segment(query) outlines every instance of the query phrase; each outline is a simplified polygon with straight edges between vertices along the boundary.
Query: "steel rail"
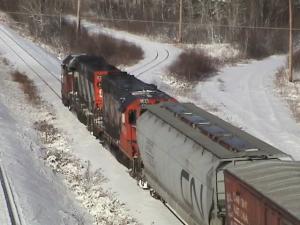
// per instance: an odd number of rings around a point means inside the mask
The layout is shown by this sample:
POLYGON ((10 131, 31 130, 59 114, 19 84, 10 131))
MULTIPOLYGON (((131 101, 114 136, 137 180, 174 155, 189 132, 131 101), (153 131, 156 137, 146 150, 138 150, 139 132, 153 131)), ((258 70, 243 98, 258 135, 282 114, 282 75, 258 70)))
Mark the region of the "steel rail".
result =
POLYGON ((142 65, 141 65, 133 70, 129 72, 132 73, 133 73, 141 69, 142 69, 147 66, 150 65, 157 60, 159 55, 157 49, 156 52, 156 56, 150 61, 142 65))
POLYGON ((168 59, 170 54, 168 50, 166 49, 164 49, 166 53, 166 54, 165 58, 160 61, 149 68, 141 72, 134 76, 139 77, 143 74, 154 69, 158 66, 164 62, 168 59))
POLYGON ((11 225, 22 225, 22 220, 17 206, 13 192, 6 173, 2 165, 0 165, 0 181, 4 196, 8 212, 9 215, 8 215, 11 222, 11 225))
POLYGON ((27 50, 14 39, 8 32, 1 27, 0 26, 0 30, 4 33, 5 33, 8 38, 10 39, 25 52, 35 61, 41 66, 53 77, 59 82, 60 82, 60 79, 56 76, 57 75, 53 73, 47 68, 36 59, 36 57, 35 57, 27 50))
MULTIPOLYGON (((32 72, 40 79, 41 79, 44 84, 60 99, 62 99, 61 98, 60 94, 56 92, 46 80, 40 75, 39 74, 30 64, 26 62, 24 58, 19 55, 7 42, 7 40, 6 42, 0 34, 0 38, 6 45, 25 65, 29 67, 32 72)), ((37 59, 32 56, 30 56, 34 58, 34 60, 38 62, 38 64, 42 66, 47 72, 51 74, 48 69, 45 69, 37 60, 37 59)), ((0 31, 3 33, 7 36, 9 36, 4 32, 0 26, 0 31)), ((27 54, 29 53, 25 51, 26 55, 27 54)), ((24 51, 22 48, 21 49, 24 51)))

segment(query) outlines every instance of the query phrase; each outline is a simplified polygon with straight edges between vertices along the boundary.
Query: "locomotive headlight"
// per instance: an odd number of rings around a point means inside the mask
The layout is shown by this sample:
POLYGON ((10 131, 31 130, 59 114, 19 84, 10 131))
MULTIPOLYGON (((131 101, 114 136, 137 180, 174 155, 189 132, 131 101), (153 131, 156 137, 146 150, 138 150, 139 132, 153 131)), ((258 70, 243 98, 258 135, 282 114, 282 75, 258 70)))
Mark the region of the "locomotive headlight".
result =
POLYGON ((140 99, 140 103, 143 104, 148 104, 149 103, 149 99, 140 99))

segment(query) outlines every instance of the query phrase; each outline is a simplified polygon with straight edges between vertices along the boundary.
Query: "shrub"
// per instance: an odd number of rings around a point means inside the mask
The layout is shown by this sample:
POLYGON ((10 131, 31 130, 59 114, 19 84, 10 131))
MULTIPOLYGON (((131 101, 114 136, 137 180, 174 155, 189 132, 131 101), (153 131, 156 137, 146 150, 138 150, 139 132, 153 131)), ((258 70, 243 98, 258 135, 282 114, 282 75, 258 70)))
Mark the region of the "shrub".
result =
POLYGON ((199 81, 209 77, 210 76, 217 72, 218 65, 220 64, 219 60, 209 56, 202 51, 189 50, 182 53, 179 56, 171 66, 170 64, 169 70, 175 77, 181 80, 190 82, 199 81))
POLYGON ((238 44, 240 50, 244 53, 244 57, 248 58, 261 59, 269 56, 273 54, 281 54, 287 52, 288 42, 288 35, 285 31, 279 30, 281 31, 273 30, 249 30, 241 29, 234 38, 236 43, 238 44))
POLYGON ((41 98, 38 93, 38 91, 33 81, 26 76, 27 75, 19 72, 19 71, 15 71, 11 73, 13 80, 21 85, 21 88, 25 95, 27 100, 34 105, 40 105, 41 103, 41 98))
MULTIPOLYGON (((64 20, 61 25, 61 31, 57 33, 60 25, 53 20, 51 25, 52 29, 49 29, 48 32, 53 31, 51 32, 57 35, 52 38, 51 44, 59 48, 63 48, 65 52, 85 53, 104 57, 109 63, 116 65, 131 65, 136 63, 143 58, 144 53, 141 48, 129 42, 123 40, 117 39, 111 36, 104 34, 99 33, 93 35, 88 32, 86 28, 81 27, 80 34, 78 40, 76 37, 76 24, 74 23, 72 24, 64 20)), ((52 35, 47 34, 45 38, 46 38, 52 35)))

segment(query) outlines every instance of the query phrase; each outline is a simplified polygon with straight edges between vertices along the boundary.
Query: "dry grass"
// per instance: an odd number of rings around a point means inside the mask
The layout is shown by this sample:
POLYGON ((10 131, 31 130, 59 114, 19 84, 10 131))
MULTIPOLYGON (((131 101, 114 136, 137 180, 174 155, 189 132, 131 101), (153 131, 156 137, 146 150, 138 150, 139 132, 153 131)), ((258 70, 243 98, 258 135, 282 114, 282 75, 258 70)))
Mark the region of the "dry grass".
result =
POLYGON ((279 69, 276 75, 275 85, 277 86, 279 94, 286 100, 293 115, 297 122, 300 122, 300 83, 298 82, 293 82, 293 83, 288 81, 288 75, 285 69, 286 68, 283 68, 279 69))
POLYGON ((220 61, 217 59, 209 56, 202 51, 189 50, 180 54, 176 61, 171 65, 170 65, 169 69, 170 73, 174 75, 177 79, 184 81, 191 82, 200 81, 205 79, 211 76, 217 72, 220 64, 220 61))
POLYGON ((33 81, 27 77, 27 75, 18 71, 15 71, 11 73, 13 80, 14 81, 20 84, 20 86, 25 95, 25 96, 29 103, 33 104, 33 105, 37 106, 41 105, 42 101, 41 98, 38 93, 37 87, 35 86, 33 81))
POLYGON ((56 128, 51 124, 50 124, 45 120, 41 121, 38 121, 34 123, 34 128, 42 134, 42 139, 44 142, 45 143, 52 143, 56 140, 58 139, 58 133, 59 133, 57 128, 56 128))
POLYGON ((10 64, 9 60, 7 58, 3 57, 1 57, 1 59, 2 63, 6 66, 9 66, 10 64))

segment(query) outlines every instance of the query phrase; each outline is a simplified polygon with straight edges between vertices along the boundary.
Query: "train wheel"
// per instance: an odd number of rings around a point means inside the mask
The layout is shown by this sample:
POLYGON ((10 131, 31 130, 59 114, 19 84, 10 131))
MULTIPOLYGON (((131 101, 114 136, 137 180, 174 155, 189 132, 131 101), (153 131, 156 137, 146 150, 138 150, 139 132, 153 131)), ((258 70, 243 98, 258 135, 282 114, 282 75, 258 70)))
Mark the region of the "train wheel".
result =
POLYGON ((158 194, 156 193, 154 189, 151 188, 150 191, 151 198, 152 197, 156 199, 159 199, 160 198, 158 194))
POLYGON ((150 188, 148 187, 148 183, 142 179, 141 178, 138 182, 139 187, 140 187, 145 190, 146 189, 150 188))

